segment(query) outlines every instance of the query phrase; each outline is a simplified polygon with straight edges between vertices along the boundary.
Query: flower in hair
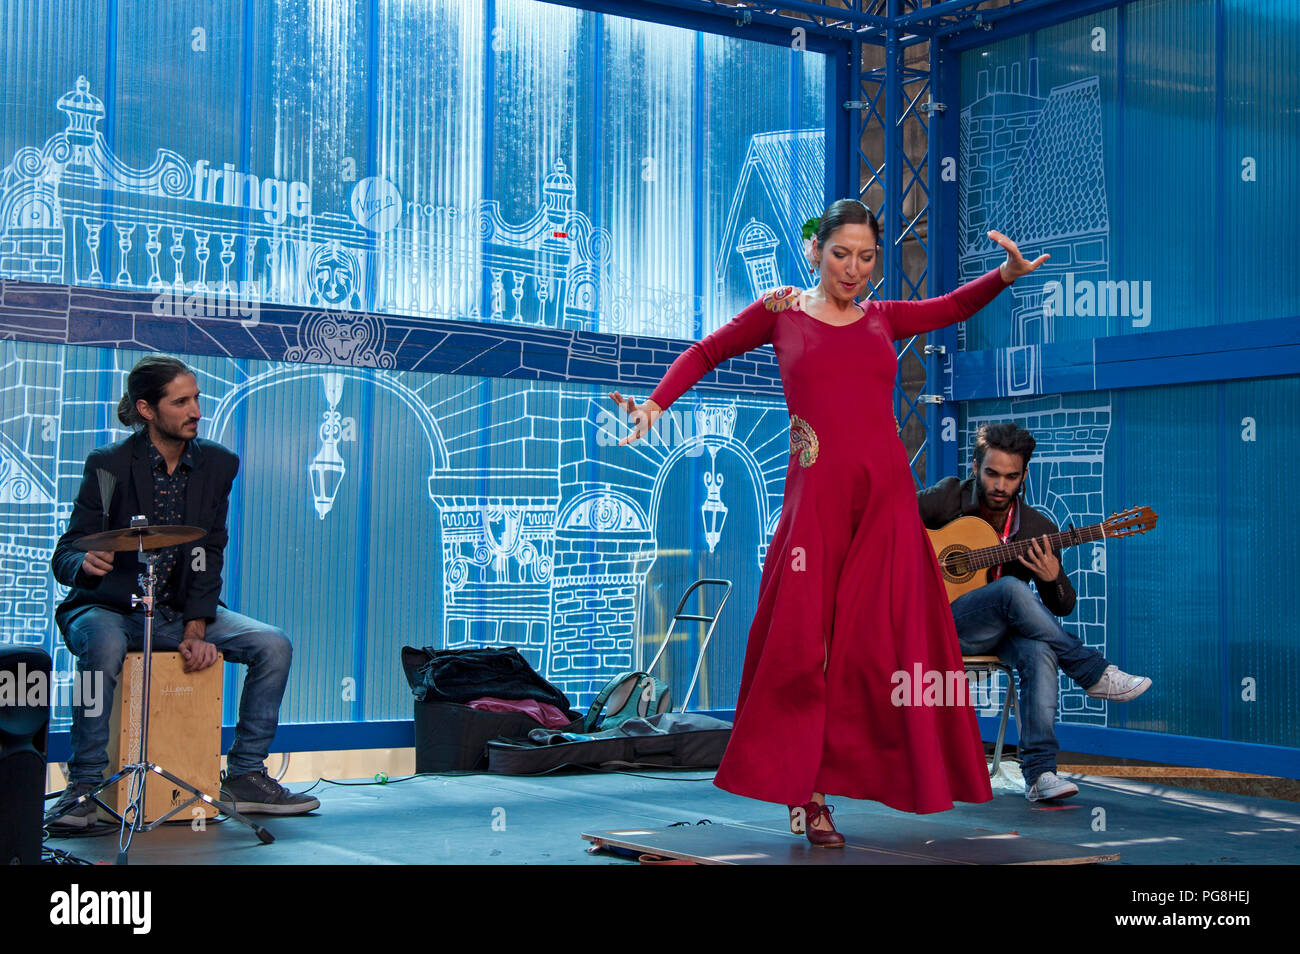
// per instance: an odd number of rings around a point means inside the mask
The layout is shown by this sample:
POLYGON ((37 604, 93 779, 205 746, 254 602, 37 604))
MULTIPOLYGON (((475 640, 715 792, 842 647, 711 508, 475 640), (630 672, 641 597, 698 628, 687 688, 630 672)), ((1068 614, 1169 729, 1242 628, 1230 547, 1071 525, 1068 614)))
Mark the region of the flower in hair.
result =
POLYGON ((806 221, 801 228, 805 257, 810 266, 810 274, 815 272, 816 266, 813 255, 813 244, 820 225, 820 217, 814 217, 806 221))

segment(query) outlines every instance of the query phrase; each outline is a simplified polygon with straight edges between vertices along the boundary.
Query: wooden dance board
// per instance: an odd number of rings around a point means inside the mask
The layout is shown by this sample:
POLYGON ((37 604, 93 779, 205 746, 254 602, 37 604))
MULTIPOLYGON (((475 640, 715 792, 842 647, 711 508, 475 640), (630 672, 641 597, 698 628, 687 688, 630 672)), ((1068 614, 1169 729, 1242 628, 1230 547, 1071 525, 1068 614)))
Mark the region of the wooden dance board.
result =
POLYGON ((1095 849, 1023 837, 1014 833, 972 830, 967 835, 949 826, 915 820, 863 815, 836 818, 837 829, 847 838, 844 849, 815 848, 804 836, 754 826, 717 824, 682 826, 660 829, 629 829, 583 833, 581 837, 599 847, 610 846, 639 852, 648 856, 703 864, 864 865, 1012 865, 1035 864, 1071 865, 1118 861, 1119 853, 1096 853, 1095 849))

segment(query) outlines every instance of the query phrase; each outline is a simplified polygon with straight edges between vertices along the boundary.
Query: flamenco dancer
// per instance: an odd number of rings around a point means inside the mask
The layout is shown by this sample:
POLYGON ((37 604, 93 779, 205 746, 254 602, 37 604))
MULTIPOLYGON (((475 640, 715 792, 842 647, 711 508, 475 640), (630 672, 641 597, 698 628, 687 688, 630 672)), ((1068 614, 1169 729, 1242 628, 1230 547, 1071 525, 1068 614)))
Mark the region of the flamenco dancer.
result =
POLYGON ((982 802, 993 798, 977 722, 966 697, 946 705, 895 705, 891 700, 895 672, 911 673, 918 662, 925 672, 965 672, 940 572, 917 510, 912 474, 891 407, 897 360, 892 342, 967 319, 1017 279, 1037 269, 1049 256, 1027 262, 1013 242, 995 231, 987 234, 1008 251, 1005 263, 947 295, 923 301, 855 301, 868 285, 879 250, 879 226, 868 208, 854 199, 834 202, 821 217, 809 257, 821 276, 812 290, 787 287, 770 292, 678 357, 645 403, 609 395, 636 423, 623 445, 641 438, 672 403, 722 361, 770 342, 775 349, 790 419, 790 450, 781 515, 768 550, 742 672, 731 739, 714 782, 734 794, 787 805, 795 832, 801 815, 809 842, 822 847, 842 847, 825 794, 871 800, 916 814, 950 810, 955 801, 982 802))

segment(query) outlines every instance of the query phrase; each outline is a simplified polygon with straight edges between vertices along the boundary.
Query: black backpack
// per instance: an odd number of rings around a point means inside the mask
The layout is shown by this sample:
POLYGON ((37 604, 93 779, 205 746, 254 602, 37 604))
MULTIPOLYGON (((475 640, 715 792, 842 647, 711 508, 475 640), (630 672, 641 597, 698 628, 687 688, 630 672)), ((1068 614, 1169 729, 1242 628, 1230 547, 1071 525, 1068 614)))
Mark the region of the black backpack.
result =
POLYGON ((537 673, 515 647, 474 648, 453 650, 405 647, 401 651, 402 666, 416 699, 423 702, 466 703, 484 696, 515 700, 530 699, 551 704, 566 713, 570 708, 570 701, 564 693, 537 673))

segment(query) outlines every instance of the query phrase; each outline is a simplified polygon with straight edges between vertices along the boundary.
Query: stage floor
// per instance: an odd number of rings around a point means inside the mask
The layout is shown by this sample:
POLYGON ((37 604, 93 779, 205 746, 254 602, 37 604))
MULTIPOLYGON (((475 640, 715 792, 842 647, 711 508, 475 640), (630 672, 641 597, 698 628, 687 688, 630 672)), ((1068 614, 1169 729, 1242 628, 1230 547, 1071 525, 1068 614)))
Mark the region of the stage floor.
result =
MULTIPOLYGON (((136 835, 130 854, 132 864, 631 864, 628 860, 587 853, 582 833, 634 828, 663 828, 678 822, 744 825, 782 833, 801 849, 823 851, 788 833, 784 809, 743 799, 715 788, 708 773, 639 772, 638 776, 574 771, 533 778, 492 775, 432 776, 385 784, 315 785, 322 807, 314 815, 292 818, 258 817, 278 840, 264 847, 248 829, 227 820, 193 832, 187 822, 136 835)), ((846 798, 832 798, 841 831, 906 831, 909 821, 927 839, 944 829, 957 839, 985 833, 1008 833, 1085 849, 1088 855, 1120 855, 1120 864, 1300 864, 1300 804, 1122 780, 1070 776, 1082 789, 1076 797, 1054 805, 1031 805, 1021 794, 995 793, 994 801, 934 815, 914 816, 846 798)), ((113 861, 118 847, 115 826, 101 835, 51 838, 46 844, 91 861, 113 861)))

